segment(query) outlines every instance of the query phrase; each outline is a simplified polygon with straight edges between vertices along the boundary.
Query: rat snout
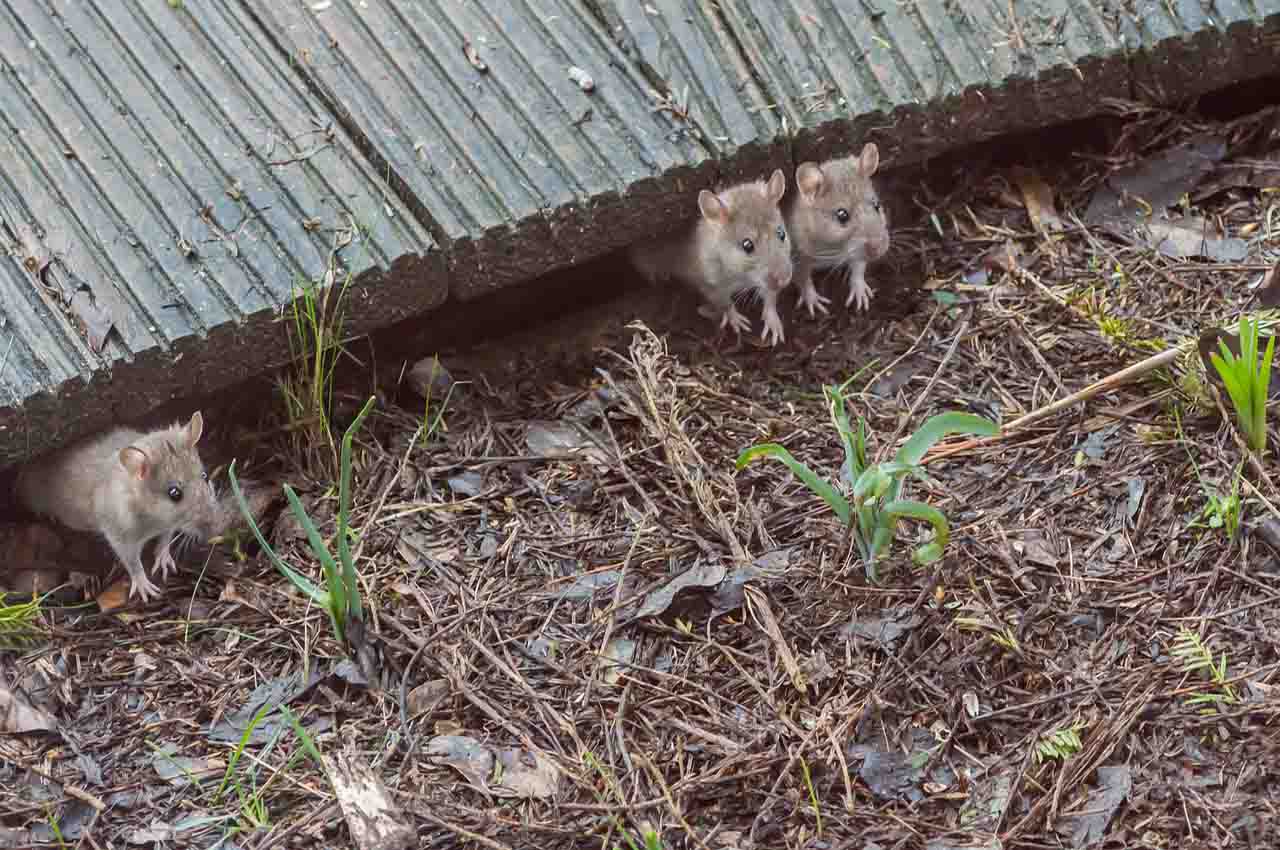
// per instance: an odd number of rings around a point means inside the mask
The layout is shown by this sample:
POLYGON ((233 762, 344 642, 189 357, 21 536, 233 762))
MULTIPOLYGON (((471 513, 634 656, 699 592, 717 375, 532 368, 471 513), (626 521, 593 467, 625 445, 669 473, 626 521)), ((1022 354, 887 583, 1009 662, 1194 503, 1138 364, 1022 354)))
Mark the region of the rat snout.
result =
POLYGON ((776 264, 767 272, 766 282, 769 289, 776 292, 786 288, 790 284, 793 274, 793 267, 788 257, 785 262, 776 264))
POLYGON ((865 251, 867 261, 873 261, 881 258, 887 253, 890 242, 887 232, 886 234, 867 240, 865 251))

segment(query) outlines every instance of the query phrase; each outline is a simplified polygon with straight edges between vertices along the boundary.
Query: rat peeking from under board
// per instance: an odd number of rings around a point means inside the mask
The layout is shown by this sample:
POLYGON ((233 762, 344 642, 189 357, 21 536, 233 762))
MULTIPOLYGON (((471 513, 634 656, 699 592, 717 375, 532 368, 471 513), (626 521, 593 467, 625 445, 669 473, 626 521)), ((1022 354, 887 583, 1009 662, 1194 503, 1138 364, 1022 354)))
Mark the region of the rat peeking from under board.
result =
POLYGON ((707 318, 718 319, 721 327, 730 326, 738 333, 751 330, 751 321, 736 309, 735 298, 751 294, 761 299, 765 342, 777 343, 784 340, 783 326, 777 307, 779 293, 790 284, 793 272, 791 250, 779 204, 786 190, 786 177, 779 168, 768 179, 742 183, 715 193, 704 189, 698 195, 699 216, 693 225, 681 232, 637 244, 629 250, 632 263, 650 283, 675 278, 696 289, 705 301, 698 311, 707 318))
POLYGON ((222 513, 196 447, 203 431, 202 413, 196 412, 186 426, 179 424, 147 433, 121 427, 82 441, 25 467, 18 476, 17 497, 22 506, 34 513, 55 519, 74 530, 101 533, 127 570, 131 580, 130 596, 147 600, 159 596, 162 590, 148 579, 141 558, 146 542, 160 537, 154 561, 163 581, 176 566, 171 547, 183 535, 206 539, 215 532, 222 513))
POLYGON ((795 171, 796 191, 787 196, 783 209, 794 255, 794 282, 799 290, 799 305, 806 307, 812 318, 817 310, 825 314, 830 299, 817 293, 812 276, 814 271, 836 268, 845 270, 850 288, 844 305, 866 310, 874 292, 865 280, 866 266, 886 255, 890 242, 887 218, 872 178, 879 168, 879 154, 876 143, 864 144, 860 154, 829 160, 823 163, 802 162, 795 171))

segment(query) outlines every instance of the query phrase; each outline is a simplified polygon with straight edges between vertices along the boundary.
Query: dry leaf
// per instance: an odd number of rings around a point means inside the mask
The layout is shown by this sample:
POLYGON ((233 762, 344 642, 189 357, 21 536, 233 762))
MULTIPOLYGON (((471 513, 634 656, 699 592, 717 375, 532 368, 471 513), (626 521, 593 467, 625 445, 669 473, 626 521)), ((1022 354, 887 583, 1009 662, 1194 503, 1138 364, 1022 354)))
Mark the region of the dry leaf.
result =
POLYGON ((6 685, 4 679, 0 676, 0 733, 15 734, 35 732, 57 732, 57 720, 46 711, 33 705, 21 692, 6 685))
POLYGON ((394 850, 418 845, 416 831, 408 824, 399 805, 393 801, 380 777, 354 754, 338 753, 332 756, 321 756, 324 768, 345 817, 351 838, 359 850, 394 850))
POLYGON ((1020 167, 1014 169, 1013 174, 1022 194, 1023 201, 1034 226, 1042 232, 1063 230, 1063 223, 1055 208, 1053 191, 1035 170, 1020 167))

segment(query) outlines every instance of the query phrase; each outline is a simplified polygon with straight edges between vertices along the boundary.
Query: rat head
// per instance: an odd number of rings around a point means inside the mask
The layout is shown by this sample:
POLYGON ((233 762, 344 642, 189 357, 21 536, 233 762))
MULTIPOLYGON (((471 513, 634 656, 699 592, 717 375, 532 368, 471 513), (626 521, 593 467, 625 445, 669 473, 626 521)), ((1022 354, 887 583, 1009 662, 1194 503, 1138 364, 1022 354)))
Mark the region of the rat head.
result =
POLYGON ((705 190, 699 193, 698 202, 702 218, 701 229, 709 240, 705 248, 725 280, 739 284, 745 282, 753 289, 778 291, 790 284, 792 273, 791 247, 779 203, 786 190, 785 174, 780 170, 775 170, 768 181, 757 181, 738 185, 718 193, 705 190))
POLYGON ((207 539, 220 515, 214 491, 196 448, 203 429, 202 415, 197 411, 186 426, 176 424, 166 429, 146 434, 119 452, 119 460, 128 476, 131 505, 147 528, 179 531, 207 539))
POLYGON ((791 228, 798 250, 818 261, 821 266, 841 265, 851 260, 874 261, 883 256, 889 248, 887 220, 879 198, 871 179, 879 165, 878 147, 873 143, 866 143, 859 155, 829 161, 821 165, 810 162, 801 163, 796 172, 797 193, 790 217, 791 228))

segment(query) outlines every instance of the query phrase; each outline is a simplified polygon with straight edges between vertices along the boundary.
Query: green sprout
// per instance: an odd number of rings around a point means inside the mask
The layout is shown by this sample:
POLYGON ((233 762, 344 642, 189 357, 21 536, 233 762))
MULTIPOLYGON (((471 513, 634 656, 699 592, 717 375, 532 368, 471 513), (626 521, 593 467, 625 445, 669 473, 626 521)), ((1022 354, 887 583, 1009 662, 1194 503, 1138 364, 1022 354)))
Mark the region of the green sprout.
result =
POLYGON ((827 386, 823 388, 832 421, 844 446, 845 460, 841 470, 841 480, 850 490, 849 498, 779 444, 769 443, 753 446, 740 453, 735 466, 740 470, 758 458, 772 458, 781 462, 814 493, 820 497, 852 533, 870 581, 878 581, 876 565, 892 545, 900 519, 910 519, 929 523, 934 529, 934 539, 916 549, 912 558, 919 564, 932 563, 941 557, 949 537, 949 524, 942 512, 929 505, 902 497, 907 474, 924 479, 920 464, 925 455, 937 442, 952 434, 995 436, 1000 430, 994 422, 976 415, 954 412, 939 414, 928 419, 901 447, 892 461, 870 464, 867 458, 865 420, 859 417, 856 431, 850 423, 842 387, 827 386))
POLYGON ((337 557, 333 555, 290 485, 285 484, 283 489, 295 517, 305 532, 312 550, 322 566, 326 580, 327 590, 321 588, 286 564, 267 542, 253 516, 239 486, 233 461, 228 472, 230 482, 237 505, 262 549, 279 571, 299 589, 329 613, 337 641, 345 645, 349 623, 363 621, 363 611, 357 575, 351 550, 350 515, 352 463, 351 450, 353 437, 375 404, 376 397, 371 397, 348 428, 342 440, 340 458, 339 504, 336 535, 337 557))
POLYGON ((1271 367, 1275 344, 1275 336, 1270 336, 1265 352, 1259 361, 1258 352, 1260 322, 1241 317, 1239 323, 1239 357, 1233 353, 1222 338, 1218 339, 1219 352, 1210 352, 1209 357, 1227 390, 1241 430, 1250 449, 1261 456, 1266 450, 1266 406, 1268 397, 1271 367))

